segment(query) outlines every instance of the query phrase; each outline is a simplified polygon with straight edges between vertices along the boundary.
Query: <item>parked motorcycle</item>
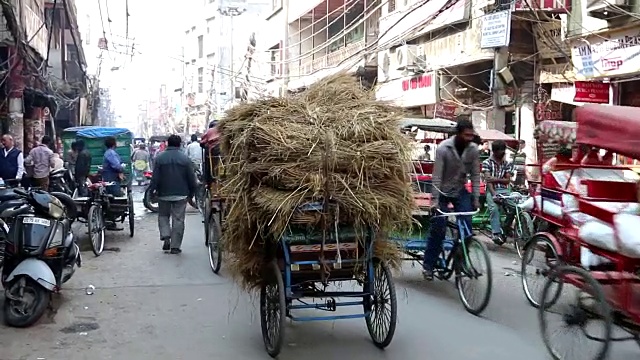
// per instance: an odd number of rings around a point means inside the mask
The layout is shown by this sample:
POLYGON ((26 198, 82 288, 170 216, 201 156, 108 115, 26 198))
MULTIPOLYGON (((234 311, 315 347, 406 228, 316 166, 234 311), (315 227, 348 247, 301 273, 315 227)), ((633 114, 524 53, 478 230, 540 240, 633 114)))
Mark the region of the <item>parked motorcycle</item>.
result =
POLYGON ((73 201, 68 195, 59 193, 52 194, 39 190, 26 191, 21 189, 14 189, 14 193, 20 197, 21 204, 9 208, 0 213, 0 217, 13 219, 9 230, 5 248, 5 257, 1 278, 5 293, 3 309, 5 322, 10 326, 19 327, 29 327, 41 318, 50 303, 51 293, 59 291, 61 285, 69 280, 81 263, 80 251, 74 239, 71 229, 71 225, 77 214, 73 201))
POLYGON ((72 196, 73 192, 72 186, 69 182, 70 176, 68 169, 62 168, 52 171, 49 176, 49 191, 56 192, 60 192, 65 193, 72 196))

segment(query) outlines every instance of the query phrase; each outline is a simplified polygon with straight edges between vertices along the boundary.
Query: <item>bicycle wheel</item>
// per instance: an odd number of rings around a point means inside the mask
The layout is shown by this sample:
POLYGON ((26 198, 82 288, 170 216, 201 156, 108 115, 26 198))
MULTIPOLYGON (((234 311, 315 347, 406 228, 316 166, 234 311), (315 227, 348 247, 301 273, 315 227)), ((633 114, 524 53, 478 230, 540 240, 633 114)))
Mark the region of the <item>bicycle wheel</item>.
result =
POLYGON ((473 237, 469 237, 465 241, 467 257, 465 257, 464 250, 461 245, 458 249, 459 253, 455 258, 454 268, 456 272, 456 285, 460 299, 463 305, 468 312, 474 315, 479 315, 487 306, 491 297, 492 287, 492 273, 490 257, 484 244, 473 237), (482 291, 481 295, 476 298, 474 288, 482 291), (484 268, 482 268, 482 262, 484 262, 484 268))
POLYGON ((539 306, 539 323, 545 346, 553 358, 557 360, 603 360, 607 357, 612 339, 613 315, 601 284, 592 277, 588 271, 574 266, 561 266, 553 270, 547 279, 542 294, 542 299, 546 306, 539 306), (556 308, 552 310, 547 306, 551 301, 547 302, 548 296, 556 296, 552 287, 557 283, 565 283, 563 289, 566 296, 562 296, 562 300, 575 300, 573 304, 564 301, 560 301, 555 304, 556 308), (571 283, 564 282, 571 279, 571 283), (579 339, 575 338, 582 335, 579 339))
POLYGON ((218 274, 221 268, 222 256, 221 238, 220 215, 219 213, 212 212, 210 215, 207 226, 208 230, 207 240, 209 256, 209 260, 210 266, 212 270, 215 274, 218 274))
POLYGON ((104 249, 105 235, 104 218, 103 220, 102 207, 99 205, 95 204, 90 207, 88 214, 87 223, 90 243, 95 256, 100 256, 104 249))
MULTIPOLYGON (((529 303, 536 308, 540 306, 542 297, 542 290, 544 287, 546 278, 554 268, 560 265, 560 259, 557 251, 553 243, 548 237, 541 235, 537 235, 530 240, 525 246, 521 264, 521 279, 524 293, 529 303)), ((550 298, 551 303, 547 304, 547 306, 553 305, 557 300, 560 295, 562 288, 562 283, 557 283, 556 292, 554 296, 550 298)))
POLYGON ((514 231, 515 235, 514 240, 514 246, 518 254, 521 259, 523 258, 524 248, 525 245, 533 235, 534 233, 533 219, 529 213, 522 211, 524 212, 520 212, 514 223, 514 231))
POLYGON ((285 291, 284 284, 281 272, 276 262, 271 262, 265 269, 263 280, 260 293, 260 316, 263 339, 266 350, 269 355, 274 358, 280 353, 284 338, 286 310, 285 291))
POLYGON ((391 272, 386 264, 378 259, 373 259, 373 279, 368 278, 366 286, 368 294, 364 299, 364 303, 365 319, 368 331, 376 347, 383 349, 391 343, 395 332, 397 320, 397 301, 394 283, 391 272))
POLYGON ((127 212, 128 217, 129 229, 130 233, 130 237, 133 237, 135 233, 135 224, 134 220, 135 216, 134 205, 133 200, 133 196, 131 192, 130 191, 127 197, 128 205, 128 214, 127 212))

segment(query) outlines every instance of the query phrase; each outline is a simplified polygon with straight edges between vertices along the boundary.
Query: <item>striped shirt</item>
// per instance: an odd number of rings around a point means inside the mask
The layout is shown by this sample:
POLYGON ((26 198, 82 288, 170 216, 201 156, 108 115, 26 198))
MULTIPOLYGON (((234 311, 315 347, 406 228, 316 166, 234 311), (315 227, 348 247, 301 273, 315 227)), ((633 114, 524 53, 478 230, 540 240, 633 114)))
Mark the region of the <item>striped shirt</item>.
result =
MULTIPOLYGON (((482 162, 482 173, 488 173, 493 178, 500 179, 504 179, 512 176, 514 171, 512 163, 505 160, 501 162, 497 162, 492 156, 482 162)), ((507 188, 507 184, 494 183, 494 189, 503 189, 507 188)))

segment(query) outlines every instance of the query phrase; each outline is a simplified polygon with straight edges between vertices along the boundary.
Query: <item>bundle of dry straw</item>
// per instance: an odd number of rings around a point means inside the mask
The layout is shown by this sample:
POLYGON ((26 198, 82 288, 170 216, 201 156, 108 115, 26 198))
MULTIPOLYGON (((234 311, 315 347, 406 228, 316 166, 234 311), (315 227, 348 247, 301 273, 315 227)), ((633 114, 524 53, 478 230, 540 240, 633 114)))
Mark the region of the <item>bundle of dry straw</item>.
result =
MULTIPOLYGON (((328 194, 339 207, 339 221, 364 229, 370 225, 381 234, 407 229, 411 226, 411 215, 413 200, 408 174, 411 146, 409 140, 399 132, 399 121, 403 116, 402 110, 377 101, 373 93, 364 89, 354 77, 347 75, 337 75, 314 84, 302 93, 284 98, 271 98, 240 104, 229 110, 219 125, 221 136, 221 148, 226 160, 226 178, 223 191, 234 199, 231 203, 222 240, 229 269, 246 288, 254 288, 260 284, 260 272, 268 258, 264 245, 269 241, 277 241, 292 223, 305 223, 316 227, 321 219, 295 212, 298 206, 309 202, 320 201, 328 194)), ((383 238, 376 243, 376 255, 390 262, 397 262, 398 251, 383 238)))

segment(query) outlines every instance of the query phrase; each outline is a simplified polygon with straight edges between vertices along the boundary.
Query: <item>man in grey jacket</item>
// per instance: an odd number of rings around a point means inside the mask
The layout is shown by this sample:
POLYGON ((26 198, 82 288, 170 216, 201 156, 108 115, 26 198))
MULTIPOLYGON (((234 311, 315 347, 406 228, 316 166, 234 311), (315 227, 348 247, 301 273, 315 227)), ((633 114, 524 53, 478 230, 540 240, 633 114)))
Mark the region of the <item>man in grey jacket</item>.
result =
MULTIPOLYGON (((460 119, 457 124, 455 135, 440 143, 436 151, 435 162, 432 177, 432 205, 444 212, 470 212, 479 208, 480 177, 480 167, 478 146, 473 141, 475 134, 472 122, 466 119, 460 119), (472 183, 472 193, 469 193, 465 186, 470 175, 472 183)), ((428 280, 433 280, 433 270, 441 250, 446 231, 446 218, 441 216, 435 216, 432 221, 429 240, 425 253, 423 265, 423 275, 428 280)), ((464 216, 464 220, 468 227, 471 232, 471 216, 464 216)))
POLYGON ((181 150, 181 138, 177 135, 172 135, 168 138, 166 150, 160 153, 155 160, 153 174, 150 185, 151 192, 157 194, 159 202, 158 221, 160 235, 164 252, 169 250, 173 254, 181 254, 181 246, 184 233, 187 200, 195 194, 196 186, 196 180, 191 161, 181 150))

